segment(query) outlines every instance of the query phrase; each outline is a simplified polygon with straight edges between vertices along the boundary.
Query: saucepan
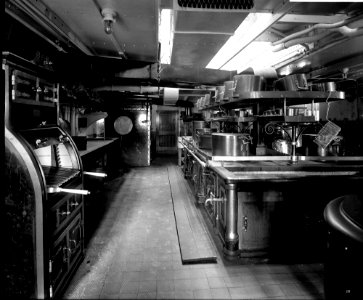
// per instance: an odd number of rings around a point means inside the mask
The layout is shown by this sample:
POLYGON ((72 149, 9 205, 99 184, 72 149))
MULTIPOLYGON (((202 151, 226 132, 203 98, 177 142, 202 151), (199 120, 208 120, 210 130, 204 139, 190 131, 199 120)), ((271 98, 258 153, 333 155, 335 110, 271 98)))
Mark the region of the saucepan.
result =
POLYGON ((233 96, 238 98, 240 94, 244 92, 261 91, 265 89, 265 79, 261 76, 244 74, 240 75, 234 75, 233 96))
POLYGON ((312 90, 314 91, 318 91, 329 92, 336 91, 336 83, 334 82, 323 82, 319 83, 315 83, 311 84, 312 90))
POLYGON ((308 86, 306 76, 306 75, 302 73, 300 74, 296 74, 288 75, 280 79, 279 79, 275 82, 275 86, 278 90, 287 91, 297 91, 308 90, 308 86))

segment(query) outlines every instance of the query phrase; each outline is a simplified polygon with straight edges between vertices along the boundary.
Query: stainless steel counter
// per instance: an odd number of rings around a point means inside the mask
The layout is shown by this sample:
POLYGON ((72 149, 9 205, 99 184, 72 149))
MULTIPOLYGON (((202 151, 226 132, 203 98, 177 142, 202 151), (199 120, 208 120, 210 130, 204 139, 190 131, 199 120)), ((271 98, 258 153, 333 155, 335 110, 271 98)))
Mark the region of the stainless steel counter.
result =
POLYGON ((285 161, 263 161, 241 162, 215 162, 211 161, 208 165, 210 169, 214 171, 226 181, 226 183, 237 183, 241 181, 264 181, 268 180, 273 181, 280 181, 295 180, 299 178, 314 177, 337 176, 363 176, 363 162, 355 162, 354 164, 346 162, 328 162, 306 161, 301 161, 295 164, 285 161))
POLYGON ((111 139, 99 140, 88 140, 87 143, 87 148, 88 149, 79 151, 80 156, 82 157, 93 152, 109 145, 119 139, 117 138, 109 138, 111 139))
POLYGON ((193 167, 195 161, 203 167, 203 173, 192 177, 204 176, 205 192, 206 198, 205 205, 209 204, 211 218, 214 220, 219 233, 224 242, 224 252, 226 258, 233 259, 240 255, 250 256, 258 255, 268 249, 268 242, 272 236, 270 236, 270 228, 279 227, 272 218, 274 211, 288 217, 292 208, 299 206, 303 212, 295 212, 297 216, 296 220, 291 227, 296 228, 303 234, 305 229, 298 223, 304 219, 304 213, 309 215, 311 210, 319 210, 319 206, 332 195, 360 190, 360 185, 363 180, 363 157, 341 157, 329 156, 325 157, 307 156, 296 156, 284 155, 272 150, 263 156, 212 156, 212 150, 198 149, 193 141, 182 139, 183 145, 193 159, 193 167))

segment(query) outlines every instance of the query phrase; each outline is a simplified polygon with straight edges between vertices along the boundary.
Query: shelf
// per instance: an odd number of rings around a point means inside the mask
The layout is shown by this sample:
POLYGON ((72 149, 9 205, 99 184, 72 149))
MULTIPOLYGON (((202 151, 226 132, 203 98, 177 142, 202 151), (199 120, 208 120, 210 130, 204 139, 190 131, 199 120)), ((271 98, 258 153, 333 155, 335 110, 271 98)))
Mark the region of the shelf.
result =
POLYGON ((24 104, 30 105, 43 106, 52 107, 56 107, 57 103, 58 102, 51 102, 39 101, 24 99, 18 99, 16 100, 12 100, 13 103, 24 104))
POLYGON ((226 117, 216 117, 205 120, 208 122, 225 122, 223 121, 230 122, 252 122, 256 121, 257 117, 256 116, 242 117, 224 116, 226 117))
POLYGON ((336 101, 345 99, 345 92, 341 91, 328 92, 314 91, 255 91, 253 92, 248 92, 240 93, 239 97, 235 97, 228 101, 225 101, 208 106, 201 109, 202 110, 218 109, 219 107, 234 108, 250 106, 250 105, 258 103, 266 103, 272 100, 282 100, 286 99, 287 105, 309 104, 313 101, 316 103, 330 101, 336 101))
POLYGON ((274 116, 258 116, 258 119, 267 122, 276 122, 295 123, 308 123, 317 122, 314 116, 305 116, 301 115, 295 116, 288 116, 276 115, 274 116))

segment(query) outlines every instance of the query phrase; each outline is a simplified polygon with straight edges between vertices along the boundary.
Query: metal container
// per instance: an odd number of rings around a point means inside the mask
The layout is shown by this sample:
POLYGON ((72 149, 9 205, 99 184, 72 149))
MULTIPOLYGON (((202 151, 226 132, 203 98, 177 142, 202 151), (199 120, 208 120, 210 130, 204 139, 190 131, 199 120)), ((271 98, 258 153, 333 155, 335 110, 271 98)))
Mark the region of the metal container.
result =
POLYGON ((288 75, 276 81, 276 88, 280 90, 287 91, 293 91, 308 90, 308 86, 306 76, 305 74, 291 74, 293 75, 288 75))
POLYGON ((212 135, 210 134, 201 134, 199 135, 198 136, 198 147, 201 149, 208 149, 208 150, 212 149, 212 135))
POLYGON ((192 134, 194 141, 197 141, 197 129, 201 129, 208 128, 210 127, 208 123, 204 121, 200 120, 201 121, 193 121, 193 134, 192 134))
POLYGON ((329 92, 336 91, 336 86, 335 82, 320 82, 322 83, 317 83, 312 85, 312 90, 317 91, 329 92))
POLYGON ((219 103, 219 102, 223 101, 224 97, 225 90, 225 86, 223 85, 221 86, 217 86, 215 97, 215 102, 219 103))
POLYGON ((250 146, 252 139, 249 134, 239 133, 212 133, 212 156, 246 156, 250 155, 250 146))
POLYGON ((240 94, 244 92, 259 91, 261 91, 265 89, 265 81, 263 77, 262 76, 248 75, 236 75, 232 78, 234 78, 234 82, 233 89, 234 89, 233 94, 234 97, 239 97, 240 94))
POLYGON ((232 98, 233 98, 234 85, 234 81, 225 81, 224 84, 224 92, 223 99, 224 101, 228 101, 232 98))
POLYGON ((314 156, 316 155, 326 157, 324 156, 332 155, 336 156, 343 155, 344 151, 343 144, 343 138, 342 136, 338 136, 325 148, 324 148, 316 143, 314 141, 317 136, 317 134, 302 134, 302 143, 305 150, 305 155, 310 155, 314 156))

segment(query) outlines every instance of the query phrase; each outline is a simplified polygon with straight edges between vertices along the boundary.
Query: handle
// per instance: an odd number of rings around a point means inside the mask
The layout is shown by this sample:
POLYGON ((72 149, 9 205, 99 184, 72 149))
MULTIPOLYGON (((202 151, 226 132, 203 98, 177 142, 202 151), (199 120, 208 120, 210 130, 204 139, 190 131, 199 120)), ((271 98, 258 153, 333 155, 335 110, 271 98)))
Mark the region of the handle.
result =
POLYGON ((247 216, 243 216, 243 229, 246 233, 247 232, 248 226, 248 220, 247 216))
POLYGON ((62 216, 66 215, 70 215, 72 213, 69 211, 58 211, 58 215, 62 216))
POLYGON ((297 89, 302 90, 308 90, 308 86, 307 85, 303 86, 299 86, 299 84, 298 80, 295 80, 295 82, 297 89))
POLYGON ((59 137, 59 141, 62 143, 69 142, 69 140, 68 136, 64 135, 60 135, 59 137))
POLYGON ((237 82, 233 82, 232 88, 228 90, 230 90, 235 91, 237 84, 237 82))
POLYGON ((83 174, 86 175, 98 177, 107 177, 107 174, 106 173, 98 172, 92 172, 84 171, 83 174))
POLYGON ((90 194, 91 193, 87 190, 75 189, 68 189, 57 187, 49 187, 48 189, 48 193, 57 193, 61 192, 77 194, 86 195, 90 194))

